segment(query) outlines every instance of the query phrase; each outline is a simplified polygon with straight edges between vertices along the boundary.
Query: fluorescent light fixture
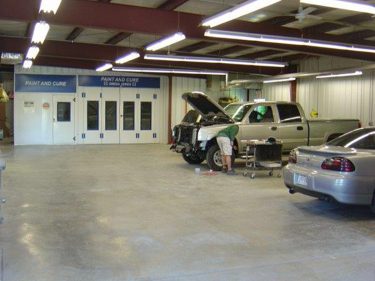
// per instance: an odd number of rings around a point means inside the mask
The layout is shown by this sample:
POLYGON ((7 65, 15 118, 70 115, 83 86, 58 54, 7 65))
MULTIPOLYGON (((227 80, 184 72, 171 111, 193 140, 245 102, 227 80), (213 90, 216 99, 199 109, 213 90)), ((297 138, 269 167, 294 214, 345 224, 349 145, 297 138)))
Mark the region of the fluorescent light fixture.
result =
POLYGON ((183 69, 174 69, 154 68, 143 68, 123 67, 113 67, 112 70, 115 71, 145 73, 160 73, 181 74, 188 74, 209 75, 219 75, 224 76, 229 74, 226 72, 210 70, 203 70, 183 69))
POLYGON ((286 63, 269 61, 243 60, 224 58, 207 57, 191 56, 186 56, 166 55, 150 54, 146 54, 143 58, 149 60, 172 61, 192 62, 203 63, 215 63, 224 64, 247 65, 257 66, 276 67, 284 67, 287 65, 286 63))
POLYGON ((56 14, 57 10, 58 9, 61 2, 61 0, 42 0, 41 3, 39 12, 43 11, 43 12, 47 13, 52 12, 55 14, 56 14))
POLYGON ((39 52, 39 47, 35 46, 31 46, 28 50, 26 57, 28 59, 35 59, 39 52))
POLYGON ((375 6, 365 3, 357 1, 355 2, 351 1, 337 0, 323 0, 325 1, 319 0, 300 0, 300 2, 306 4, 322 6, 334 8, 347 10, 354 11, 362 13, 366 13, 375 14, 375 6))
POLYGON ((184 34, 182 32, 178 32, 170 36, 157 41, 151 44, 146 47, 146 50, 151 51, 155 51, 171 45, 183 40, 186 38, 184 34))
POLYGON ((242 3, 230 9, 224 11, 218 14, 203 20, 202 25, 204 26, 213 27, 232 20, 261 9, 268 6, 281 1, 282 0, 250 0, 242 3))
POLYGON ((268 80, 264 80, 263 83, 267 84, 269 83, 273 83, 284 82, 293 81, 297 79, 293 77, 290 78, 280 79, 268 80))
POLYGON ((50 27, 49 24, 43 21, 39 21, 41 22, 36 23, 33 33, 31 42, 36 43, 43 43, 46 37, 50 27))
POLYGON ((344 77, 355 76, 359 76, 363 74, 362 71, 354 71, 356 72, 346 73, 339 73, 335 74, 333 73, 326 75, 321 75, 315 77, 318 79, 327 78, 344 77))
POLYGON ((100 72, 105 71, 112 68, 114 66, 110 63, 107 63, 97 68, 96 71, 100 72))
POLYGON ((137 52, 132 52, 127 54, 122 57, 118 58, 115 62, 117 63, 115 64, 123 64, 130 61, 140 57, 140 54, 137 52))
POLYGON ((30 69, 33 63, 32 60, 24 60, 23 64, 23 68, 28 69, 29 67, 30 69))
POLYGON ((375 53, 375 48, 370 47, 366 46, 357 45, 343 44, 326 41, 317 40, 302 38, 297 38, 282 36, 266 35, 253 33, 235 32, 231 31, 215 30, 210 29, 205 32, 205 36, 210 37, 232 39, 236 40, 253 41, 271 43, 285 44, 294 45, 314 47, 334 49, 359 52, 375 53))

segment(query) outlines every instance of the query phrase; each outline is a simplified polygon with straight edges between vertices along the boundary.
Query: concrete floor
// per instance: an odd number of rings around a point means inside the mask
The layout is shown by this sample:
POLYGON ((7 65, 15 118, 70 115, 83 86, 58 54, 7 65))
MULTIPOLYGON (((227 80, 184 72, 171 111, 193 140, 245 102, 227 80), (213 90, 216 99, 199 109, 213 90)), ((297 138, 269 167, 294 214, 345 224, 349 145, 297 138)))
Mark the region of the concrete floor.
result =
MULTIPOLYGON (((1 147, 2 156, 8 162, 4 175, 3 195, 8 199, 3 207, 4 223, 0 225, 0 246, 1 252, 0 281, 90 281, 94 280, 117 281, 165 281, 300 280, 375 280, 375 218, 366 207, 346 207, 321 201, 302 195, 289 195, 280 178, 270 178, 263 172, 254 180, 242 176, 210 175, 196 175, 194 171, 195 165, 187 165, 179 155, 170 151, 167 145, 79 145, 73 146, 53 146, 1 147)), ((202 173, 207 169, 202 165, 202 173)))

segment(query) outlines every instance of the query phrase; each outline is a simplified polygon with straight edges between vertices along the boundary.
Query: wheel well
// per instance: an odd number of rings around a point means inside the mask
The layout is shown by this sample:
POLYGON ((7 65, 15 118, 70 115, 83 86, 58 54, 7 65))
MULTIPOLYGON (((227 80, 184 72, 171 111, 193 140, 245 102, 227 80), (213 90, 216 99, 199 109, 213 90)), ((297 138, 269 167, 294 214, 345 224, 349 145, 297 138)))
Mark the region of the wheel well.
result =
MULTIPOLYGON (((214 145, 218 145, 217 144, 216 138, 215 138, 211 139, 211 140, 207 142, 206 147, 205 151, 206 150, 207 152, 209 148, 214 145)), ((238 145, 238 140, 236 139, 234 139, 233 143, 237 148, 235 151, 234 149, 235 155, 237 158, 239 146, 238 145)))

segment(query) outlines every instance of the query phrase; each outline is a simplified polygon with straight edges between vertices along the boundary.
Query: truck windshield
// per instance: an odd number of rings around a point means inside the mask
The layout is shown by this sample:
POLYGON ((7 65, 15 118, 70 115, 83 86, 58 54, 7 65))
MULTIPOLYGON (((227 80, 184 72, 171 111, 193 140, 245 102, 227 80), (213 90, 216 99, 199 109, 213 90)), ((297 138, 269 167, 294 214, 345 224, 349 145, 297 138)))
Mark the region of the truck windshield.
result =
POLYGON ((235 104, 230 104, 225 107, 224 109, 227 114, 232 117, 232 119, 238 122, 242 121, 242 120, 250 108, 252 104, 243 104, 233 103, 235 104))

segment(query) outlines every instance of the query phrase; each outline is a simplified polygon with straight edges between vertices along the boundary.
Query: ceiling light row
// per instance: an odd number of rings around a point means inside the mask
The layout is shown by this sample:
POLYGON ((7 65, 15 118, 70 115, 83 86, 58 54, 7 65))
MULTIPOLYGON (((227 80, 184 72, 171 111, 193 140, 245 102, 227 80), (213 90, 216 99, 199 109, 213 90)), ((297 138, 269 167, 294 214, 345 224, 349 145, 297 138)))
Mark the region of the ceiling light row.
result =
MULTIPOLYGON (((35 24, 32 36, 31 43, 38 44, 43 44, 49 31, 50 27, 48 23, 44 21, 40 21, 35 24)), ((48 13, 52 11, 55 15, 61 3, 61 0, 41 0, 39 12, 48 13)), ((23 63, 23 68, 27 69, 32 67, 33 62, 32 60, 36 58, 40 50, 41 49, 37 46, 34 45, 29 47, 28 52, 27 50, 26 58, 23 63)))
MULTIPOLYGON (((236 19, 274 4, 279 2, 282 0, 250 0, 242 3, 234 7, 219 13, 206 19, 201 22, 202 26, 214 27, 229 21, 236 19)), ((366 3, 362 3, 358 2, 343 0, 300 0, 300 3, 306 4, 323 6, 328 7, 353 11, 365 13, 375 14, 375 7, 366 3)))
POLYGON ((205 36, 209 37, 231 39, 237 40, 252 41, 269 43, 284 44, 303 46, 315 47, 335 49, 340 50, 360 52, 375 53, 375 48, 365 46, 357 45, 342 44, 325 41, 311 39, 290 37, 282 36, 268 35, 253 33, 238 32, 232 31, 216 30, 210 29, 205 32, 205 36))
POLYGON ((284 67, 287 65, 286 63, 269 61, 244 60, 237 59, 223 58, 210 57, 190 56, 163 55, 152 54, 146 54, 143 58, 148 60, 171 61, 191 62, 204 63, 214 63, 223 64, 246 65, 257 66, 276 67, 284 67))
MULTIPOLYGON (((166 55, 152 54, 146 54, 143 58, 147 60, 170 61, 188 62, 205 63, 227 64, 242 65, 254 66, 275 67, 282 68, 288 65, 287 63, 271 61, 242 60, 238 59, 222 58, 211 57, 189 56, 166 55)), ((130 61, 140 57, 140 54, 137 52, 132 52, 116 60, 116 64, 122 64, 130 61)), ((104 71, 110 69, 114 65, 107 63, 95 69, 98 71, 104 71)))
POLYGON ((219 71, 207 70, 203 70, 183 69, 176 69, 156 68, 142 68, 122 67, 113 67, 112 70, 115 71, 131 72, 150 73, 160 73, 181 74, 187 74, 208 75, 219 75, 224 76, 228 75, 228 72, 219 71))

